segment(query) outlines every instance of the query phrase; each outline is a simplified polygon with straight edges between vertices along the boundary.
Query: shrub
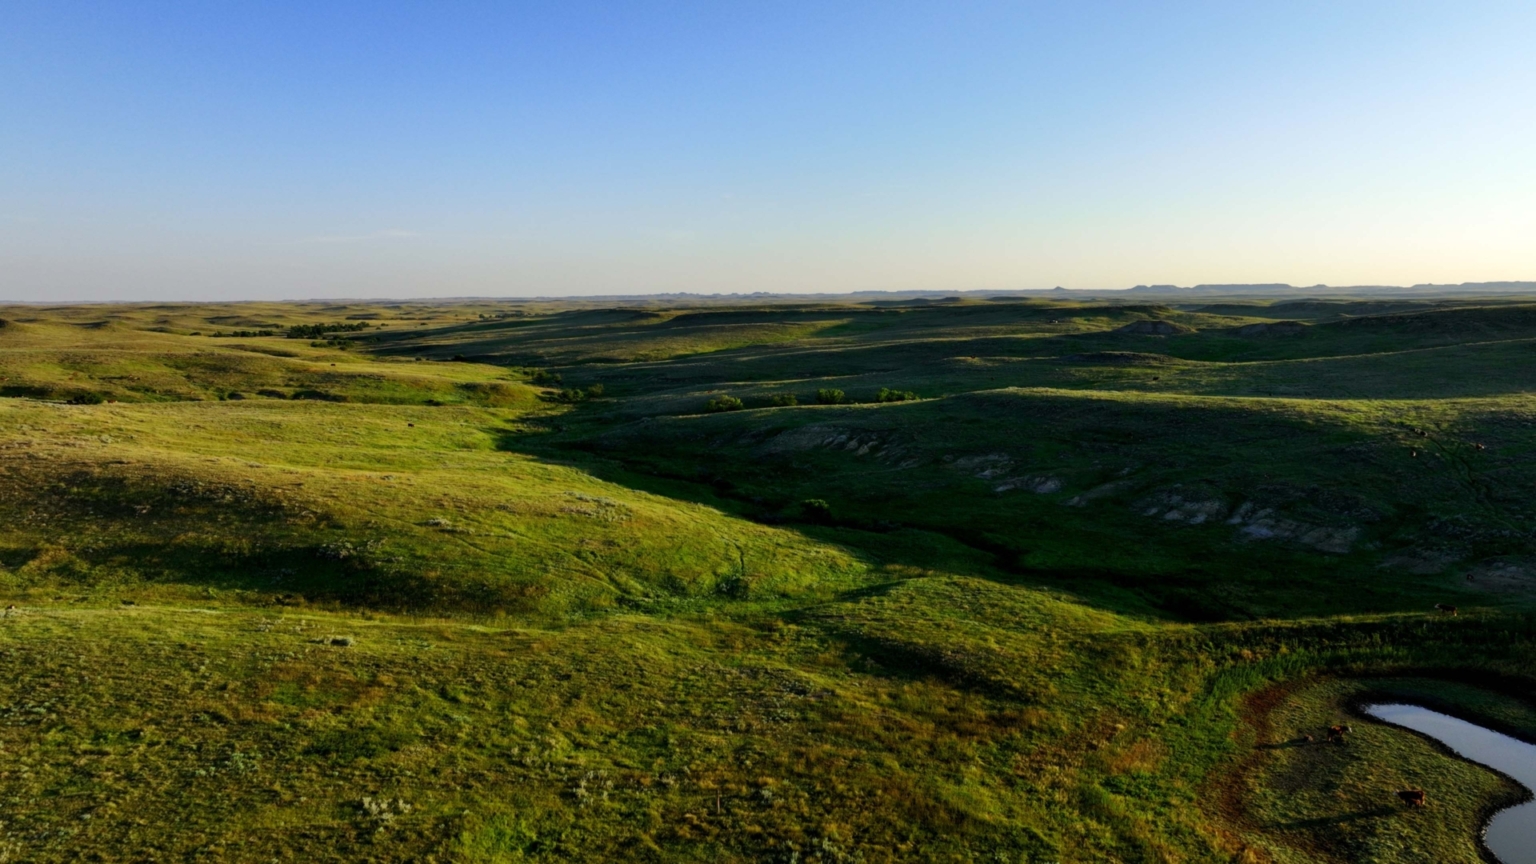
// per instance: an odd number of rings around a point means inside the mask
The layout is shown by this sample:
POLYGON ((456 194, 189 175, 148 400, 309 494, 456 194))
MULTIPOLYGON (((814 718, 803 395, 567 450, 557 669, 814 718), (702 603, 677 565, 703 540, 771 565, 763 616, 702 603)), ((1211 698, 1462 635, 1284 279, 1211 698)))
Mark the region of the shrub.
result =
POLYGON ((705 404, 705 411, 711 413, 740 410, 745 406, 739 398, 723 394, 708 400, 705 404))
POLYGON ((22 384, 0 385, 0 397, 21 397, 39 399, 45 399, 54 396, 54 392, 50 387, 22 384))
POLYGON ((554 401, 565 403, 578 403, 584 401, 588 396, 587 392, 579 388, 565 388, 560 390, 550 398, 554 401))
POLYGON ((294 400, 306 400, 336 402, 347 402, 347 396, 340 394, 333 394, 317 389, 305 388, 294 391, 290 398, 294 400))
POLYGON ((885 388, 881 388, 874 400, 879 403, 908 401, 918 399, 917 393, 910 391, 901 391, 885 388))
POLYGON ((551 373, 543 369, 534 368, 529 370, 529 380, 531 384, 542 386, 553 386, 561 383, 562 379, 560 375, 556 373, 551 373))
POLYGON ((104 403, 107 399, 102 394, 93 392, 82 392, 72 395, 68 400, 70 404, 81 405, 91 405, 104 403))
MULTIPOLYGON (((314 324, 308 325, 294 325, 289 328, 286 334, 287 338, 301 338, 312 339, 322 337, 332 333, 355 332, 360 332, 367 329, 370 325, 366 322, 314 324)), ((272 331, 264 331, 270 336, 272 331)))
POLYGON ((844 391, 837 389, 819 389, 816 396, 818 404, 842 404, 848 401, 844 391))
POLYGON ((604 392, 604 388, 602 384, 598 383, 599 384, 594 384, 586 388, 586 393, 588 397, 593 398, 601 397, 604 392))
POLYGON ((243 400, 247 398, 241 391, 232 391, 227 393, 225 397, 226 400, 243 400))
POLYGON ((774 394, 771 398, 771 404, 774 406, 794 406, 799 404, 797 397, 793 394, 774 394))
POLYGON ((753 577, 741 572, 735 572, 720 578, 716 584, 716 593, 728 598, 738 600, 748 599, 752 595, 753 577))
POLYGON ((829 503, 822 499, 807 499, 799 502, 800 515, 805 521, 820 524, 830 524, 832 520, 832 513, 829 503))
POLYGON ((226 332, 221 330, 214 331, 210 336, 220 338, 237 338, 268 337, 276 335, 276 331, 269 329, 252 330, 244 329, 226 332))

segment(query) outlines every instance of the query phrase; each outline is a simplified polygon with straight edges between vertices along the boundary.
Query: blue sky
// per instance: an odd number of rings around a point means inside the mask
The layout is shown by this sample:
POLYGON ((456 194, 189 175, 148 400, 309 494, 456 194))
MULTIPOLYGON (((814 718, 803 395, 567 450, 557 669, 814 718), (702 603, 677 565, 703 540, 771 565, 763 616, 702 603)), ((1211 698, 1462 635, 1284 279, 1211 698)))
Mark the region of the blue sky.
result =
POLYGON ((196 299, 1034 288, 1243 281, 1344 284, 1536 279, 1536 11, 1532 2, 610 3, 87 3, 8 0, 0 33, 0 299, 196 299))

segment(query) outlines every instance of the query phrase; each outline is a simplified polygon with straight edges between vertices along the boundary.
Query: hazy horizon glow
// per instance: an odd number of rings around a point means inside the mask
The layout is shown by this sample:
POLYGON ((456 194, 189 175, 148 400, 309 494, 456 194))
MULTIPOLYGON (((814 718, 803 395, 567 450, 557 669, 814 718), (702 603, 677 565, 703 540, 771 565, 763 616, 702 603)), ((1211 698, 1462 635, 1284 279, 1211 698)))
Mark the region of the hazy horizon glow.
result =
POLYGON ((1528 2, 1156 3, 426 3, 112 4, 19 0, 8 4, 0 47, 0 300, 237 299, 1052 288, 1121 288, 1140 283, 1398 284, 1536 279, 1536 5, 1528 2))

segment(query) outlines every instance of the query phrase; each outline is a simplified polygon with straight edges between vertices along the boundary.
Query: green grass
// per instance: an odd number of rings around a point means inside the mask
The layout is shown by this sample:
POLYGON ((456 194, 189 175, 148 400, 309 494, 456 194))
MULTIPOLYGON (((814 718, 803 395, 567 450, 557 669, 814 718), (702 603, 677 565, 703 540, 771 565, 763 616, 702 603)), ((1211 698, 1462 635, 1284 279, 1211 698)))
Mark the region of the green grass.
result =
POLYGON ((14 608, 0 618, 1 860, 800 861, 1220 862, 1475 861, 1478 818, 1513 792, 1497 778, 1391 728, 1361 722, 1349 748, 1270 746, 1334 721, 1368 693, 1414 698, 1523 735, 1536 735, 1532 470, 1536 404, 1528 394, 1536 320, 1521 303, 1218 303, 1199 308, 999 302, 881 304, 469 303, 179 305, 0 308, 0 591, 14 608), (332 338, 212 337, 211 332, 362 321, 375 326, 332 338), (1383 789, 1410 782, 1436 791, 1425 814, 1384 808, 1383 789), (1144 320, 1173 322, 1173 336, 1121 331, 1144 320), (1259 334, 1239 328, 1280 320, 1308 325, 1259 334), (821 390, 844 392, 846 404, 816 404, 821 390))
POLYGON ((1385 678, 1357 680, 1324 678, 1259 696, 1255 703, 1269 703, 1254 715, 1261 733, 1252 761, 1233 786, 1236 820, 1245 836, 1270 849, 1275 861, 1341 860, 1355 862, 1410 862, 1477 861, 1476 841, 1485 809, 1519 803, 1525 795, 1516 784, 1478 765, 1448 758, 1440 748, 1413 734, 1366 718, 1350 709, 1364 699, 1386 699, 1455 706, 1473 719, 1501 724, 1529 738, 1536 730, 1536 718, 1529 704, 1464 685, 1441 680, 1385 678), (1393 792, 1410 788, 1425 789, 1429 806, 1421 812, 1400 806, 1393 792), (1327 743, 1321 730, 1344 721, 1353 728, 1344 746, 1327 743), (1310 733, 1313 743, 1299 740, 1310 733))

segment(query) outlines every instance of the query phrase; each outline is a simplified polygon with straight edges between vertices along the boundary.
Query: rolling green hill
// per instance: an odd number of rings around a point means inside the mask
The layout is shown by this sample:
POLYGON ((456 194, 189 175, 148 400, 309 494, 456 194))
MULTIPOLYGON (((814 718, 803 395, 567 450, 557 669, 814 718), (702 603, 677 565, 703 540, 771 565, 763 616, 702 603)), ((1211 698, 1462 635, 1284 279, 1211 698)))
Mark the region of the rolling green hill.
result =
POLYGON ((1479 814, 1518 795, 1501 776, 1448 758, 1410 734, 1360 720, 1349 748, 1292 746, 1376 695, 1418 699, 1534 737, 1536 449, 1536 306, 1504 300, 1246 302, 1216 298, 1201 307, 988 301, 841 304, 313 303, 0 308, 0 606, 0 753, 0 860, 1301 862, 1476 861, 1479 814), (1430 790, 1424 813, 1389 806, 1408 783, 1430 790))

